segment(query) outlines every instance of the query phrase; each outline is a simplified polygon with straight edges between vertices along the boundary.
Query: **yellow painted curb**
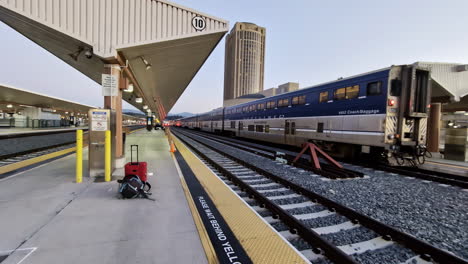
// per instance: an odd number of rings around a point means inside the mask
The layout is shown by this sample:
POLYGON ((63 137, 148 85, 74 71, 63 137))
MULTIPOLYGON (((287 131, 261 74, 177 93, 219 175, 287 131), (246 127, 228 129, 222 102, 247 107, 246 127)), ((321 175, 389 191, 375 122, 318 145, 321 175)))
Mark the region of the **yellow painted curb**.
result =
POLYGON ((218 264, 219 262, 215 251, 208 234, 206 229, 203 223, 189 189, 183 176, 177 161, 173 153, 171 153, 178 172, 180 177, 180 179, 189 207, 201 241, 209 264, 218 264))
MULTIPOLYGON (((71 147, 73 148, 70 148, 55 152, 44 155, 30 159, 10 164, 3 166, 0 167, 0 174, 8 173, 9 172, 20 169, 24 167, 28 166, 54 158, 62 155, 67 154, 76 150, 76 147, 71 147)), ((129 133, 130 134, 144 129, 146 128, 139 128, 141 129, 134 130, 129 133)), ((87 147, 85 143, 83 147, 87 147)))
POLYGON ((129 132, 129 134, 131 134, 138 131, 145 129, 146 128, 139 128, 141 129, 137 129, 129 132))
POLYGON ((0 174, 3 174, 12 171, 20 169, 24 167, 28 166, 60 156, 68 153, 76 151, 76 147, 71 147, 73 148, 70 148, 55 152, 29 159, 14 163, 0 167, 0 174))
POLYGON ((176 137, 172 137, 178 149, 206 191, 244 249, 254 263, 282 264, 286 263, 290 264, 309 263, 305 258, 260 217, 242 200, 220 179, 180 141, 176 137))

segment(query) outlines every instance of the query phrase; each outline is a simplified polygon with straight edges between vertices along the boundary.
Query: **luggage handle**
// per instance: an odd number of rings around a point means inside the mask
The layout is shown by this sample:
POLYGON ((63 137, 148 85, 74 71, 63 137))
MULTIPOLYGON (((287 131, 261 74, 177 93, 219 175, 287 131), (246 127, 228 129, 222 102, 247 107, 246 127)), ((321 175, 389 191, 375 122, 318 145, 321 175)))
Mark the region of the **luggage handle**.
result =
POLYGON ((131 151, 130 149, 131 155, 131 164, 134 165, 138 165, 139 163, 139 156, 138 158, 139 146, 137 145, 131 145, 131 151), (136 160, 138 161, 134 162, 133 161, 133 151, 134 147, 136 147, 137 158, 136 160))

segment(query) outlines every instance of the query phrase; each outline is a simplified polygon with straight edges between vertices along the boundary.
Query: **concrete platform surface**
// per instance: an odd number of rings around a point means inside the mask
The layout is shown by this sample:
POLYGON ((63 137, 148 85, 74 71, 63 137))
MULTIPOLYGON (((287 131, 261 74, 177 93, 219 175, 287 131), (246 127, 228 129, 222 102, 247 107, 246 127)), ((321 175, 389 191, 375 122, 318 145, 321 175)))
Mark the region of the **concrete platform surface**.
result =
POLYGON ((427 158, 425 164, 421 165, 420 167, 424 169, 447 173, 454 174, 462 176, 467 176, 468 178, 468 162, 450 160, 439 158, 427 158))
POLYGON ((127 137, 126 153, 129 160, 130 144, 140 144, 140 160, 148 161, 148 172, 155 174, 149 177, 149 181, 153 186, 152 192, 156 202, 144 199, 121 200, 117 198, 118 182, 93 182, 87 176, 81 184, 74 183, 75 155, 71 155, 48 164, 0 181, 0 242, 0 256, 15 251, 1 264, 65 263, 207 263, 206 257, 180 182, 179 176, 169 150, 167 141, 162 131, 139 131, 127 137))

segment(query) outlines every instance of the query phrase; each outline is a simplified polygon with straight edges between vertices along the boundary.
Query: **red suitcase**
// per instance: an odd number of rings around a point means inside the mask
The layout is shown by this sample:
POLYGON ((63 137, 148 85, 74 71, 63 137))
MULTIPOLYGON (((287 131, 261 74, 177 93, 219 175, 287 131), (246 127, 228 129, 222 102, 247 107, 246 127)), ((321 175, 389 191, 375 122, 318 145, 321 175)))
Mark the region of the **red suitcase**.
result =
POLYGON ((146 183, 147 181, 147 162, 139 162, 138 153, 138 145, 131 145, 131 151, 130 149, 131 155, 131 162, 127 163, 125 166, 125 176, 130 175, 137 175, 140 179, 142 181, 146 183), (136 148, 137 158, 135 163, 133 160, 133 154, 134 146, 136 148))

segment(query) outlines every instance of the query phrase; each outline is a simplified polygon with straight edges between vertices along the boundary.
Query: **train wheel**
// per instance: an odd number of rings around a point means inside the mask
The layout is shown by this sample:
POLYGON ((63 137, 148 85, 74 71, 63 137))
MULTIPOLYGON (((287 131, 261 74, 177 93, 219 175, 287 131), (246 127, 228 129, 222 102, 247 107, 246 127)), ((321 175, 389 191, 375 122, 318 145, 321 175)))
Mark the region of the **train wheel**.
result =
POLYGON ((426 155, 425 153, 421 155, 418 155, 416 158, 418 163, 420 164, 424 164, 426 160, 426 155))
POLYGON ((402 166, 404 163, 404 158, 398 154, 395 153, 394 156, 396 163, 400 166, 402 166))

